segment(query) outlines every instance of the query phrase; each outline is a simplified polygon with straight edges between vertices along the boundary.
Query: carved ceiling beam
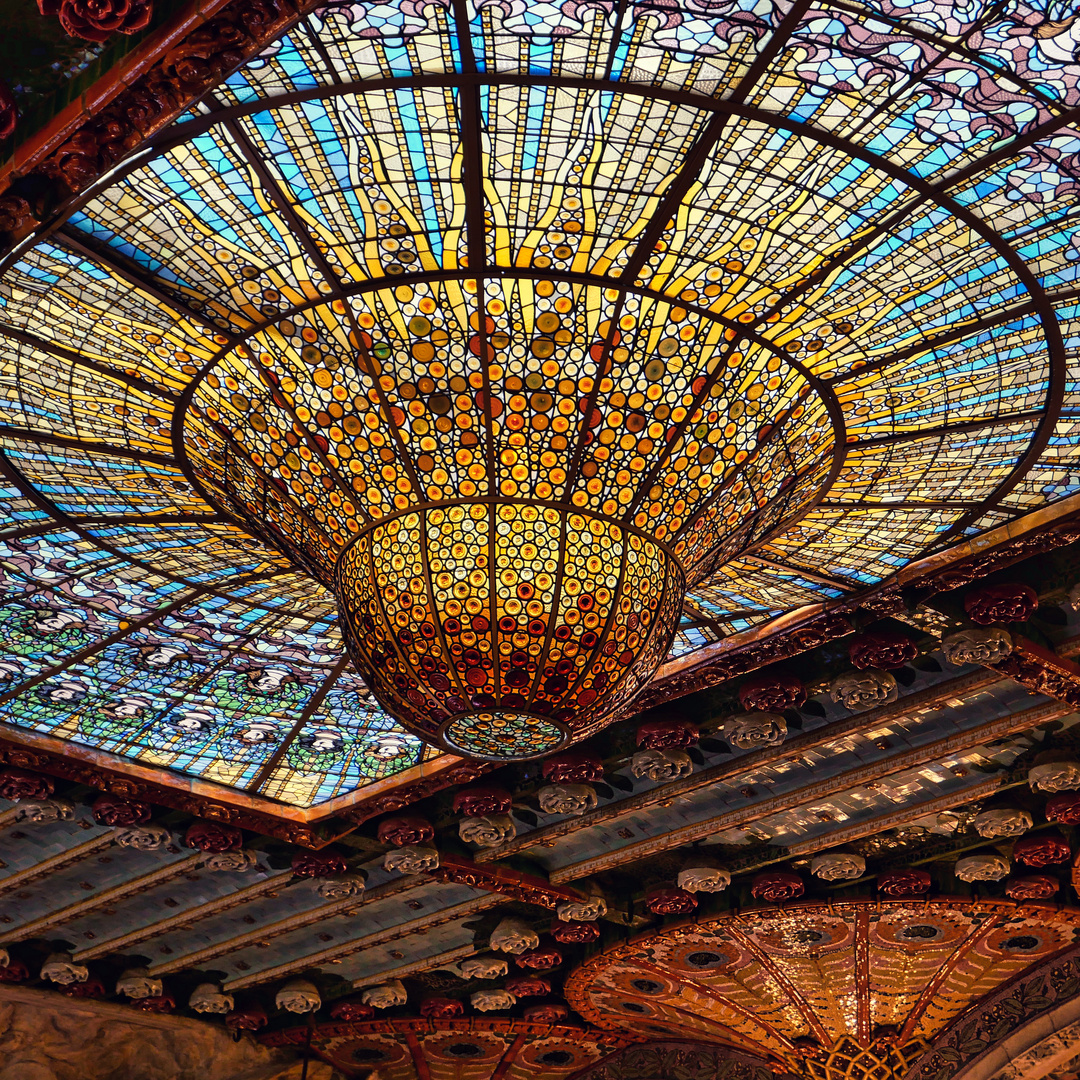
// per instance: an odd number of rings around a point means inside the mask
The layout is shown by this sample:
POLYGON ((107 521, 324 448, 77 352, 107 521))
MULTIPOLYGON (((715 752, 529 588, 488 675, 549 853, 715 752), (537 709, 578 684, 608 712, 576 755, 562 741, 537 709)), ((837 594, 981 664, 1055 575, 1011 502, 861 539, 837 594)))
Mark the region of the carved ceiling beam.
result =
MULTIPOLYGON (((432 881, 425 874, 398 878, 369 890, 365 894, 327 903, 315 902, 308 910, 279 921, 215 943, 193 953, 172 957, 153 966, 152 974, 158 977, 193 967, 202 967, 209 961, 322 922, 335 916, 359 911, 364 907, 430 885, 432 881)), ((284 881, 275 881, 276 887, 280 888, 284 881)), ((184 926, 187 919, 178 924, 184 926)))
POLYGON ((1073 710, 1068 706, 1056 703, 1038 705, 899 754, 893 754, 879 761, 806 785, 801 788, 673 830, 662 836, 643 840, 595 857, 552 870, 550 876, 552 882, 558 884, 569 882, 703 839, 724 830, 747 825, 776 813, 792 809, 860 787, 894 774, 964 752, 1009 735, 1017 734, 1066 715, 1073 710))
POLYGON ((431 970, 449 967, 476 954, 478 950, 474 944, 459 947, 397 967, 388 968, 378 973, 356 979, 352 984, 355 990, 381 984, 394 979, 401 979, 431 970))
MULTIPOLYGON (((23 940, 40 935, 54 938, 53 928, 69 923, 102 907, 106 907, 185 875, 197 868, 201 855, 193 854, 147 874, 132 879, 80 902, 73 904, 4 932, 5 940, 23 940)), ((94 956, 114 950, 111 943, 103 947, 99 946, 80 952, 80 958, 87 952, 92 952, 94 956)))
MULTIPOLYGON (((498 895, 486 895, 440 910, 437 914, 429 913, 390 928, 315 953, 302 956, 276 967, 239 978, 227 980, 224 985, 225 992, 233 992, 263 983, 285 978, 297 972, 337 961, 379 945, 385 944, 417 934, 423 934, 439 926, 458 921, 505 903, 505 898, 498 895)), ((160 969, 155 969, 154 974, 160 973, 160 969)))
POLYGON ((667 804, 689 793, 725 781, 729 781, 760 768, 798 759, 812 751, 875 729, 920 710, 938 708, 954 700, 973 695, 1003 680, 990 670, 973 672, 904 697, 887 706, 848 716, 816 729, 787 739, 781 744, 746 753, 676 781, 654 787, 580 816, 564 819, 522 835, 499 847, 476 853, 475 860, 481 863, 503 858, 534 846, 552 846, 559 839, 604 822, 609 822, 650 807, 667 804))
MULTIPOLYGON (((1001 786, 1002 776, 996 776, 961 791, 903 806, 899 809, 848 825, 829 829, 826 833, 786 846, 776 846, 777 856, 732 867, 740 874, 754 872, 772 865, 837 847, 870 836, 907 825, 920 818, 954 808, 988 796, 1001 786)), ((978 838, 975 846, 985 845, 985 840, 978 838)))
MULTIPOLYGON (((105 833, 52 856, 24 870, 15 872, 0 880, 0 895, 23 888, 27 885, 73 865, 111 846, 116 831, 110 830, 105 833)), ((18 813, 18 806, 6 813, 5 817, 11 815, 10 824, 17 824, 13 816, 18 813)))
POLYGON ((241 906, 266 896, 272 897, 282 888, 287 876, 278 875, 174 915, 128 932, 117 937, 102 941, 78 952, 79 961, 83 963, 122 950, 129 951, 136 946, 182 928, 186 929, 195 923, 241 906))

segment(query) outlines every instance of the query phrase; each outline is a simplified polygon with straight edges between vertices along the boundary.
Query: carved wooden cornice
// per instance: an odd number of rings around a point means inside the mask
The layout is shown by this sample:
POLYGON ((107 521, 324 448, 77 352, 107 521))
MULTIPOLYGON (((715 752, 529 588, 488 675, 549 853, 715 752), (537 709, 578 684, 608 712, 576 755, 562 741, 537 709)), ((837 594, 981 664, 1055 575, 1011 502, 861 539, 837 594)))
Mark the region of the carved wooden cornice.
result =
POLYGON ((554 910, 562 903, 581 901, 583 897, 573 889, 552 884, 542 878, 505 869, 481 866, 468 860, 441 855, 439 868, 431 872, 431 876, 441 882, 452 882, 500 894, 508 898, 554 910))

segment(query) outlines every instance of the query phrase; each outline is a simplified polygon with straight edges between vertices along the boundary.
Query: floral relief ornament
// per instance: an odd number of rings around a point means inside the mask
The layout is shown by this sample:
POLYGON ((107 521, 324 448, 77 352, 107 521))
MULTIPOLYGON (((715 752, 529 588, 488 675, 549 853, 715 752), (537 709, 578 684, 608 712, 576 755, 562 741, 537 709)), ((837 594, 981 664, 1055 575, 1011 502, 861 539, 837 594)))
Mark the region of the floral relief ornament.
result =
POLYGON ((721 892, 727 889, 731 881, 731 875, 728 871, 718 867, 706 866, 695 867, 691 866, 681 870, 677 876, 676 883, 679 888, 691 893, 700 892, 710 893, 721 892))
POLYGON ((496 989, 474 991, 470 996, 470 1005, 479 1012, 500 1011, 512 1008, 516 1002, 514 995, 504 990, 496 989))
POLYGON ((275 999, 275 1004, 278 1009, 298 1014, 305 1014, 317 1011, 321 1005, 321 997, 316 987, 309 981, 297 979, 289 981, 278 992, 275 999))
POLYGON ((851 881, 862 877, 866 869, 866 862, 864 858, 858 855, 845 852, 830 852, 818 856, 813 859, 810 868, 813 875, 825 881, 851 881))
POLYGON ((1010 869, 1010 861, 1004 857, 996 854, 978 854, 959 859, 954 870, 956 877, 965 882, 970 883, 978 881, 998 881, 1008 876, 1010 869))
POLYGON ((56 952, 48 956, 40 971, 40 977, 44 980, 64 986, 84 982, 89 978, 89 969, 84 965, 73 963, 71 952, 56 952))
POLYGON ((1010 879, 1006 884, 1005 890, 1008 897, 1017 901, 1026 900, 1037 900, 1048 899, 1056 894, 1060 887, 1058 880, 1044 875, 1031 875, 1023 877, 1010 879))
POLYGON ((316 894, 321 898, 328 901, 342 900, 362 895, 366 887, 366 879, 362 872, 337 878, 333 878, 315 881, 316 894))
POLYGON ((122 799, 105 792, 95 800, 91 807, 91 812, 97 824, 113 827, 131 827, 141 825, 149 820, 152 810, 150 805, 142 802, 122 799))
POLYGON ((1033 817, 1028 811, 1014 808, 998 808, 984 811, 976 815, 972 824, 979 836, 988 839, 1020 836, 1033 827, 1033 817))
POLYGON ((738 691, 739 701, 746 710, 757 712, 782 712, 788 709, 798 709, 807 701, 807 692, 802 682, 794 676, 775 673, 761 675, 743 684, 738 691))
POLYGON ((435 996, 424 999, 420 1004, 419 1011, 422 1017, 433 1019, 450 1019, 461 1016, 464 1011, 464 1007, 460 1001, 452 998, 441 996, 435 996))
POLYGON ((384 869, 389 872, 398 872, 409 875, 433 871, 439 867, 439 853, 435 848, 423 845, 410 845, 386 853, 383 862, 384 869))
POLYGON ((148 27, 153 9, 151 0, 38 0, 38 9, 43 16, 58 17, 62 27, 70 36, 97 43, 105 42, 113 33, 134 34, 148 27))
POLYGON ((74 820, 75 814, 75 809, 73 805, 65 801, 59 800, 39 800, 25 799, 18 804, 15 814, 15 821, 22 823, 45 824, 57 821, 67 821, 74 820))
POLYGON ((941 649, 947 662, 957 667, 969 664, 996 665, 1011 655, 1013 648, 1012 636, 1006 631, 998 626, 984 629, 966 629, 945 637, 941 640, 941 649))
POLYGON ((132 968, 124 971, 116 983, 116 993, 135 1000, 144 998, 161 996, 163 989, 163 985, 160 979, 151 977, 145 968, 132 968))
POLYGON ((508 962, 500 958, 483 956, 465 959, 459 966, 460 974, 467 979, 490 979, 504 977, 508 972, 508 962))
POLYGON ((1049 799, 1044 810, 1047 820, 1063 825, 1073 825, 1080 824, 1080 792, 1066 791, 1055 795, 1049 799))
POLYGON ((643 722, 638 726, 636 734, 636 743, 639 749, 654 750, 684 748, 699 742, 699 732, 697 726, 691 722, 680 717, 666 717, 643 722))
POLYGON ((486 848, 495 847, 514 838, 516 834, 515 823, 509 814, 490 814, 485 816, 469 817, 459 823, 459 836, 461 840, 486 848))
POLYGON ((229 1012, 225 1018, 225 1023, 228 1030, 234 1033, 241 1031, 257 1031, 266 1026, 268 1021, 265 1011, 257 1006, 249 1006, 249 1007, 229 1012))
POLYGON ((1069 753, 1049 751, 1038 755, 1028 772, 1027 777, 1030 788, 1037 791, 1054 792, 1080 790, 1080 761, 1075 760, 1069 753))
POLYGON ((398 980, 393 980, 386 983, 366 989, 361 996, 362 1003, 378 1009, 386 1009, 406 1004, 407 999, 407 993, 402 983, 398 980))
POLYGON ((894 702, 898 699, 898 687, 895 677, 887 671, 869 669, 864 671, 843 673, 835 678, 830 687, 830 695, 833 701, 842 704, 851 711, 862 712, 894 702))
POLYGON ((422 844, 426 844, 435 838, 434 828, 427 820, 413 816, 401 816, 385 819, 379 824, 377 836, 380 843, 389 845, 397 848, 422 844))
POLYGON ((543 778, 557 784, 582 784, 602 781, 604 776, 602 760, 596 755, 578 751, 574 751, 546 758, 541 768, 543 778))
POLYGON ((51 778, 16 768, 0 769, 0 798, 17 803, 25 799, 42 801, 47 799, 53 794, 55 787, 51 778))
POLYGON ((878 669, 886 670, 900 668, 918 656, 918 649, 912 641, 903 635, 892 631, 873 631, 852 637, 848 647, 849 657, 854 667, 859 670, 878 669))
POLYGON ((918 869, 910 868, 885 873, 879 876, 876 882, 878 892, 886 897, 900 899, 913 897, 922 895, 929 891, 932 881, 930 873, 918 869))
POLYGON ((224 872, 245 873, 257 867, 257 853, 248 849, 207 854, 200 861, 200 865, 205 869, 212 872, 224 872))
POLYGON ((798 875, 784 871, 773 871, 757 875, 753 880, 750 894, 756 899, 774 903, 781 903, 801 897, 805 892, 805 885, 798 875))
POLYGON ((1060 864, 1068 861, 1071 854, 1070 846, 1062 835, 1054 833, 1041 832, 1022 837, 1013 845, 1013 858, 1023 865, 1038 868, 1060 864))
POLYGON ((982 627, 998 623, 1026 621, 1038 607, 1037 593, 1030 587, 1019 582, 994 585, 986 585, 969 591, 964 597, 964 609, 971 621, 982 627))
POLYGON ((606 900, 601 892, 594 890, 585 899, 565 902, 557 906, 556 913, 559 919, 565 921, 594 921, 606 915, 608 909, 606 900))
POLYGON ((723 724, 721 730, 722 737, 733 747, 740 750, 750 750, 783 744, 787 734, 787 722, 781 714, 770 712, 754 712, 737 715, 723 724))
POLYGON ((634 777, 640 779, 645 777, 654 782, 669 782, 689 776, 693 771, 693 762, 687 753, 680 749, 645 749, 635 753, 631 761, 631 772, 634 777))
POLYGON ((168 830, 160 826, 151 824, 121 829, 113 838, 113 842, 121 847, 126 847, 144 851, 156 850, 167 844, 171 838, 168 830))
POLYGON ((233 996, 222 992, 218 984, 208 982, 199 984, 192 993, 189 999, 189 1006, 192 1010, 201 1014, 222 1015, 229 1013, 235 1008, 235 1002, 233 996))
POLYGON ((593 788, 587 784, 557 784, 544 787, 538 793, 538 802, 543 813, 576 816, 581 816, 598 806, 597 796, 593 788))

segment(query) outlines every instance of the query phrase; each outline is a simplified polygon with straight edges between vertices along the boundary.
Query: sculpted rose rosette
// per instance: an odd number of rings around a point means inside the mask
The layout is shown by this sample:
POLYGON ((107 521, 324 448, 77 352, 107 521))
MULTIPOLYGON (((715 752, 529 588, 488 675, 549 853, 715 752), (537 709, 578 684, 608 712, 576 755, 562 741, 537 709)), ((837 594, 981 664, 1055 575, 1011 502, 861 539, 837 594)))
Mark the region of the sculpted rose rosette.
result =
POLYGON ((119 846, 132 848, 136 850, 156 850, 168 843, 170 836, 169 831, 160 826, 152 825, 146 825, 123 829, 113 837, 113 842, 119 846))
POLYGON ((232 995, 223 993, 218 985, 214 983, 204 983, 198 985, 192 993, 188 1001, 189 1008, 198 1013, 212 1015, 224 1015, 233 1011, 235 1007, 235 1001, 232 995))
POLYGON ((19 822, 38 824, 45 824, 57 821, 69 821, 75 818, 75 809, 73 805, 65 801, 59 800, 40 800, 26 799, 19 804, 15 813, 15 820, 19 822))
POLYGON ((369 1020, 376 1016, 376 1010, 371 1006, 358 1001, 337 1002, 330 1010, 330 1015, 333 1020, 344 1022, 357 1022, 369 1020))
POLYGON ((566 921, 594 921, 607 913, 606 901, 601 894, 593 894, 586 899, 578 901, 571 901, 558 905, 556 912, 559 919, 566 921))
POLYGON ((899 668, 915 658, 918 654, 918 650, 914 643, 901 634, 890 631, 875 631, 855 636, 850 641, 848 647, 849 657, 854 667, 859 670, 878 669, 887 670, 899 668))
POLYGON ((1064 863, 1070 859, 1071 851, 1068 842, 1059 834, 1038 833, 1020 838, 1014 846, 1013 857, 1023 865, 1037 868, 1064 863))
POLYGON ((384 984, 366 989, 361 996, 362 1003, 377 1009, 386 1009, 403 1005, 407 1002, 407 993, 402 983, 398 980, 393 980, 384 984))
POLYGON ((1007 631, 997 627, 983 629, 967 629, 945 637, 941 640, 941 649, 948 663, 958 666, 969 664, 994 665, 1007 658, 1013 652, 1013 641, 1007 631))
POLYGON ((983 586, 968 592, 964 598, 964 609, 971 621, 982 627, 997 623, 1018 622, 1026 621, 1038 607, 1037 595, 1034 589, 1019 583, 1004 584, 983 586))
POLYGON ((315 852, 299 852, 292 857, 291 866, 293 875, 298 878, 309 879, 320 879, 340 877, 346 873, 348 868, 345 858, 338 853, 325 851, 315 852))
POLYGON ((1025 810, 1010 808, 997 808, 981 812, 974 818, 973 825, 976 832, 983 838, 990 839, 1020 836, 1033 827, 1033 820, 1031 814, 1025 810))
POLYGON ((539 936, 522 920, 515 918, 505 918, 498 925, 491 935, 489 942, 491 948, 497 951, 513 954, 522 954, 529 950, 537 948, 539 944, 539 936))
POLYGON ((136 1008, 148 1013, 163 1014, 171 1013, 176 1007, 174 998, 169 994, 160 994, 134 1000, 130 1003, 136 1008))
POLYGON ((595 922, 579 921, 565 921, 557 920, 552 924, 551 935, 558 943, 584 943, 596 940, 600 937, 599 928, 595 922))
POLYGON ((91 807, 91 812, 97 824, 114 827, 128 827, 141 825, 150 819, 152 809, 150 805, 142 802, 121 799, 105 792, 95 800, 91 807))
POLYGON ((1007 897, 1018 901, 1025 900, 1039 900, 1048 899, 1056 894, 1060 890, 1059 882, 1052 877, 1041 875, 1032 875, 1008 880, 1005 889, 1007 897))
POLYGON ((89 976, 89 970, 85 965, 77 964, 72 961, 71 953, 65 952, 57 952, 48 956, 40 971, 40 977, 44 980, 62 985, 85 982, 89 976))
POLYGON ((525 1021, 534 1023, 554 1024, 566 1019, 569 1014, 568 1010, 565 1006, 555 1003, 540 1003, 524 1009, 523 1014, 525 1021))
POLYGON ((55 787, 51 778, 15 768, 0 769, 0 798, 17 803, 25 799, 42 801, 47 799, 53 794, 55 787))
POLYGON ((230 1032, 249 1031, 257 1031, 266 1026, 268 1017, 262 1008, 255 1006, 245 1008, 232 1011, 226 1015, 225 1020, 226 1027, 230 1032))
POLYGON ((1068 791, 1056 795, 1049 799, 1045 808, 1045 814, 1048 820, 1059 824, 1070 825, 1080 824, 1080 792, 1068 791))
POLYGON ((811 874, 825 881, 845 881, 858 879, 865 873, 866 863, 864 858, 855 854, 843 852, 832 852, 815 857, 811 864, 811 874))
POLYGON ((453 811, 469 817, 482 817, 495 814, 509 814, 512 807, 511 794, 502 788, 477 786, 459 791, 455 796, 453 802, 453 811))
POLYGON ((317 894, 323 899, 329 901, 336 901, 361 896, 365 890, 366 884, 366 877, 361 873, 319 881, 316 888, 317 894))
POLYGON ((739 702, 747 710, 759 712, 783 712, 788 709, 799 708, 808 700, 806 690, 801 681, 793 676, 775 673, 760 675, 743 684, 738 693, 739 702))
POLYGON ((105 42, 113 33, 134 34, 146 28, 152 15, 152 0, 38 0, 39 11, 46 16, 57 16, 63 29, 71 36, 98 43, 105 42))
POLYGON ((670 782, 690 775, 693 771, 693 762, 686 752, 678 749, 666 750, 655 750, 645 749, 634 754, 631 763, 631 772, 634 777, 640 779, 645 777, 654 782, 670 782))
POLYGON ((107 995, 107 989, 101 980, 94 978, 89 978, 84 982, 78 982, 61 986, 61 992, 70 997, 97 1000, 104 999, 107 995))
POLYGON ((542 766, 542 775, 545 779, 557 784, 582 784, 602 781, 604 774, 601 759, 595 755, 577 751, 572 751, 546 759, 542 766))
POLYGON ((679 718, 665 718, 643 722, 637 727, 636 740, 639 749, 655 750, 681 748, 696 744, 700 738, 697 726, 689 721, 679 718))
POLYGON ((538 799, 541 810, 545 813, 576 816, 580 816, 597 807, 598 801, 594 789, 586 784, 557 784, 542 788, 538 793, 538 799))
POLYGON ((499 989, 478 990, 470 995, 470 1005, 479 1012, 500 1011, 512 1008, 516 1002, 515 997, 509 992, 499 989))
POLYGON ((970 883, 980 881, 1000 881, 1009 874, 1010 866, 1009 860, 1000 855, 994 854, 979 854, 959 859, 955 868, 955 876, 965 882, 970 883))
POLYGON ((692 893, 682 888, 670 886, 661 886, 649 890, 646 895, 645 904, 651 913, 661 915, 682 915, 692 913, 698 906, 697 900, 692 893))
POLYGON ((384 869, 390 872, 398 872, 409 875, 429 872, 439 868, 439 853, 435 848, 421 845, 414 845, 400 848, 386 853, 383 862, 384 869))
POLYGON ((752 750, 768 746, 780 745, 785 740, 787 733, 787 722, 781 714, 768 712, 752 712, 738 715, 726 721, 721 728, 722 737, 734 748, 742 750, 752 750))
POLYGON ((507 814, 492 814, 484 816, 467 818, 459 823, 459 836, 461 840, 484 848, 494 847, 516 837, 516 829, 513 819, 507 814))
POLYGON ((490 979, 504 977, 508 971, 508 962, 500 958, 488 957, 472 957, 461 962, 459 969, 464 978, 490 979))
POLYGON ((690 892, 702 892, 711 893, 724 891, 731 883, 731 874, 727 871, 718 867, 702 866, 700 867, 687 867, 678 874, 676 884, 680 889, 690 892))
POLYGON ((563 958, 561 951, 549 946, 534 949, 520 954, 515 957, 515 962, 517 966, 531 970, 549 970, 561 965, 563 958))
POLYGON ((425 844, 434 839, 434 827, 423 818, 412 816, 400 816, 386 819, 380 823, 377 834, 379 842, 398 848, 411 845, 425 844))
POLYGON ((834 702, 842 703, 849 710, 859 712, 889 704, 897 700, 898 694, 898 686, 895 677, 886 671, 868 669, 860 672, 843 673, 835 678, 830 687, 830 696, 834 702))
POLYGON ((17 983, 25 981, 29 978, 29 970, 25 964, 17 960, 10 960, 0 966, 0 983, 17 983))
POLYGON ((774 903, 781 903, 801 897, 805 892, 805 886, 801 878, 790 872, 774 871, 757 875, 752 881, 751 895, 756 899, 774 903))
POLYGON ((887 897, 900 899, 923 895, 931 888, 931 878, 928 872, 916 869, 906 869, 884 873, 877 878, 877 891, 887 897))
POLYGON ((214 872, 225 872, 244 873, 254 868, 257 864, 257 855, 252 851, 244 849, 236 851, 229 851, 209 854, 199 863, 204 869, 214 872))
POLYGON ((310 982, 298 979, 289 981, 276 993, 275 1004, 277 1009, 297 1014, 307 1014, 318 1010, 321 1005, 321 997, 317 988, 310 982))
POLYGON ((519 976, 506 980, 505 989, 516 998, 544 996, 551 993, 551 985, 549 981, 536 976, 519 976))
POLYGON ((13 134, 16 126, 18 115, 15 99, 9 87, 4 83, 0 81, 0 140, 5 140, 13 134))
POLYGON ((435 1019, 449 1019, 463 1015, 464 1009, 463 1003, 453 998, 435 996, 427 998, 421 1002, 419 1010, 422 1017, 435 1019))
POLYGON ((211 854, 240 850, 243 842, 243 834, 237 829, 209 821, 195 821, 189 827, 185 835, 186 846, 211 854))
POLYGON ((125 970, 116 983, 116 993, 133 999, 162 996, 163 986, 161 979, 151 977, 145 969, 138 968, 125 970))
POLYGON ((1038 755, 1027 775, 1028 783, 1032 790, 1050 792, 1073 791, 1080 789, 1080 763, 1067 755, 1052 754, 1038 755))

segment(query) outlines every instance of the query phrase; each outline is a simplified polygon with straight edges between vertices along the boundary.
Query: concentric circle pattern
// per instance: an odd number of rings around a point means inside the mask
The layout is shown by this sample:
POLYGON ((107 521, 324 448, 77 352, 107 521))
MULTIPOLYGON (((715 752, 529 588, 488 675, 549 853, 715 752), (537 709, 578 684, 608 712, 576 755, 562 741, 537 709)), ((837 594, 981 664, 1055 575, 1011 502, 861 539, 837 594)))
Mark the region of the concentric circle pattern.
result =
POLYGON ((481 754, 481 715, 523 718, 521 730, 501 726, 496 759, 575 739, 626 707, 660 662, 686 589, 668 655, 682 656, 744 630, 767 636, 771 620, 875 586, 920 560, 1076 496, 1079 247, 1072 221, 1080 178, 1078 23, 1047 2, 685 0, 617 3, 333 3, 299 6, 296 24, 23 241, 2 263, 3 480, 9 513, 0 555, 7 593, 1 721, 308 806, 421 764, 427 739, 481 754), (376 636, 392 646, 394 670, 362 639, 338 563, 392 521, 424 523, 416 558, 433 560, 433 513, 531 504, 545 522, 513 557, 486 545, 487 566, 454 565, 447 599, 428 565, 417 593, 370 560, 362 572, 387 606, 376 636), (567 556, 563 528, 573 514, 611 527, 659 547, 652 622, 620 679, 603 651, 623 616, 618 555, 567 556), (543 635, 499 630, 502 555, 527 583, 553 576, 543 635), (612 594, 596 655, 572 627, 573 657, 555 643, 569 595, 556 573, 612 594), (484 570, 488 628, 472 645, 445 632, 450 592, 484 570), (423 651, 404 605, 402 595, 422 596, 436 632, 423 651), (558 517, 559 572, 543 567, 548 511, 558 517), (523 668, 528 688, 501 681, 523 668), (565 674, 564 697, 543 687, 565 674))

